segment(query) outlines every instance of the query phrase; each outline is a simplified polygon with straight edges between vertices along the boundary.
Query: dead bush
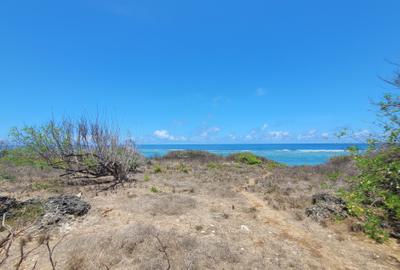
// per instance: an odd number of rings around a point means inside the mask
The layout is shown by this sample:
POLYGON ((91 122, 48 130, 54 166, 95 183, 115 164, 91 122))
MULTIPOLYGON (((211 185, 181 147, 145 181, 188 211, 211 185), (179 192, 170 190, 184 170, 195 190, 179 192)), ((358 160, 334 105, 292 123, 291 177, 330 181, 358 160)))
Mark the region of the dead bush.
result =
POLYGON ((135 171, 139 165, 140 156, 137 151, 134 143, 131 139, 122 140, 118 130, 97 119, 92 121, 83 118, 78 121, 74 121, 66 119, 60 122, 52 120, 40 127, 36 127, 26 126, 21 129, 13 128, 12 135, 16 143, 35 153, 52 167, 58 169, 64 170, 66 175, 76 177, 80 177, 97 178, 105 176, 112 176, 116 184, 128 180, 128 174, 135 171))

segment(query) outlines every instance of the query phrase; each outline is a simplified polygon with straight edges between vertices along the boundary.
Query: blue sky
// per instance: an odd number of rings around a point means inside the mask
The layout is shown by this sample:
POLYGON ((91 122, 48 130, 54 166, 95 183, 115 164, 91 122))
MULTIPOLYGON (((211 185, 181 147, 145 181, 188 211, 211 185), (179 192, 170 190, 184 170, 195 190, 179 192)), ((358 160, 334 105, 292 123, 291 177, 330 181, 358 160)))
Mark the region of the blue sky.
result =
POLYGON ((141 143, 241 143, 330 142, 338 140, 332 135, 340 128, 347 127, 362 135, 372 130, 373 112, 369 101, 378 99, 383 92, 390 90, 377 76, 390 77, 394 68, 386 60, 400 62, 400 35, 399 20, 400 0, 350 0, 322 1, 318 0, 246 1, 175 1, 93 0, 67 1, 41 0, 35 1, 3 0, 0 4, 0 98, 0 138, 6 138, 9 129, 14 126, 41 124, 53 116, 70 115, 77 118, 81 113, 93 115, 99 112, 119 123, 122 130, 128 130, 141 143))

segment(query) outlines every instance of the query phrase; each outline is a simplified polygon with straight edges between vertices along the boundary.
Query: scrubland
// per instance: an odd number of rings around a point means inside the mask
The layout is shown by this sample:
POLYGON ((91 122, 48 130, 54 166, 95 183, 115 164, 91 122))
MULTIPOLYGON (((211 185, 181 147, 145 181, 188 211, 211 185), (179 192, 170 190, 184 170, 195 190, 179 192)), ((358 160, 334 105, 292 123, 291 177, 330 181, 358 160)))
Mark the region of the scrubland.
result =
MULTIPOLYGON (((246 155, 242 155, 225 158, 202 152, 174 152, 162 158, 146 160, 130 180, 110 189, 104 189, 109 182, 107 177, 92 180, 61 177, 62 172, 40 164, 17 163, 13 160, 2 160, 0 167, 0 196, 9 196, 22 201, 34 198, 45 198, 62 194, 76 195, 91 205, 90 211, 84 216, 69 218, 41 229, 36 225, 43 212, 39 211, 29 215, 25 212, 11 220, 4 222, 16 232, 14 241, 8 251, 7 258, 1 265, 1 269, 236 269, 400 269, 400 245, 393 237, 381 244, 369 238, 361 231, 358 219, 350 216, 340 217, 334 214, 328 218, 318 219, 306 215, 306 209, 312 206, 312 197, 316 194, 329 194, 336 195, 338 190, 346 190, 352 177, 357 174, 357 168, 350 157, 336 158, 323 165, 317 166, 289 167, 268 160, 246 155)), ((3 228, 0 239, 5 239, 9 232, 3 228)), ((1 240, 2 258, 6 255, 1 240)))

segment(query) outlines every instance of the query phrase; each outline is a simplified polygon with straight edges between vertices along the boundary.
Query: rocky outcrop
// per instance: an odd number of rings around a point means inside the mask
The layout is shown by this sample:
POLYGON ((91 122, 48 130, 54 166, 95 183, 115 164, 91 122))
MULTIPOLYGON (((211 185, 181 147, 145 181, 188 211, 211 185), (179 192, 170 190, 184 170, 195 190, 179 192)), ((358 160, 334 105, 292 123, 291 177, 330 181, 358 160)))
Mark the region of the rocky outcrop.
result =
POLYGON ((44 204, 45 214, 42 220, 42 224, 45 225, 56 224, 63 220, 69 216, 74 216, 76 217, 86 215, 91 208, 90 204, 82 200, 78 196, 62 195, 61 196, 53 197, 49 198, 44 204))
POLYGON ((0 196, 0 217, 1 219, 5 213, 8 218, 12 217, 15 211, 25 206, 34 205, 38 205, 43 207, 44 214, 40 217, 39 221, 42 226, 46 226, 59 223, 63 221, 72 216, 77 217, 82 216, 87 214, 91 207, 90 204, 84 201, 77 196, 65 195, 59 195, 61 196, 52 197, 44 201, 36 198, 21 202, 13 198, 4 196, 0 196))
POLYGON ((318 222, 334 217, 338 217, 343 218, 347 217, 347 210, 345 202, 342 199, 327 193, 320 193, 322 194, 317 194, 312 197, 312 206, 306 209, 305 213, 309 217, 318 222))
POLYGON ((4 196, 0 196, 0 218, 2 218, 4 214, 5 214, 9 213, 12 209, 16 208, 21 205, 20 204, 16 199, 9 197, 4 196))

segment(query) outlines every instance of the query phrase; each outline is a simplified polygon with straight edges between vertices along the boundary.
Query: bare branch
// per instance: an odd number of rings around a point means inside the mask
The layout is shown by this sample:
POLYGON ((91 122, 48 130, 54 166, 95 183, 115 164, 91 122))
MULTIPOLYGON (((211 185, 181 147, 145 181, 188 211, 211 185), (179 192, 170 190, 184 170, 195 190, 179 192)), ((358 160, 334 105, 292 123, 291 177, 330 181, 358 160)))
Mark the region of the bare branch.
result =
POLYGON ((154 236, 158 242, 160 246, 159 251, 163 253, 165 257, 167 262, 167 266, 166 270, 170 270, 171 266, 169 256, 167 252, 167 246, 164 245, 158 235, 155 234, 154 236))
POLYGON ((56 266, 57 264, 53 258, 54 252, 57 247, 62 241, 65 237, 67 235, 63 235, 56 243, 52 248, 50 245, 50 237, 48 236, 46 236, 45 241, 46 242, 44 242, 48 251, 48 254, 49 260, 53 270, 56 270, 56 266))
POLYGON ((139 166, 140 156, 133 141, 129 139, 122 140, 118 130, 110 128, 107 124, 100 122, 98 118, 94 121, 88 121, 85 117, 77 122, 69 120, 64 120, 58 123, 53 120, 40 128, 26 127, 20 130, 14 128, 13 135, 16 142, 33 150, 52 167, 65 170, 64 176, 89 176, 95 178, 106 176, 113 176, 115 181, 119 183, 126 181, 130 172, 135 172, 139 166))

